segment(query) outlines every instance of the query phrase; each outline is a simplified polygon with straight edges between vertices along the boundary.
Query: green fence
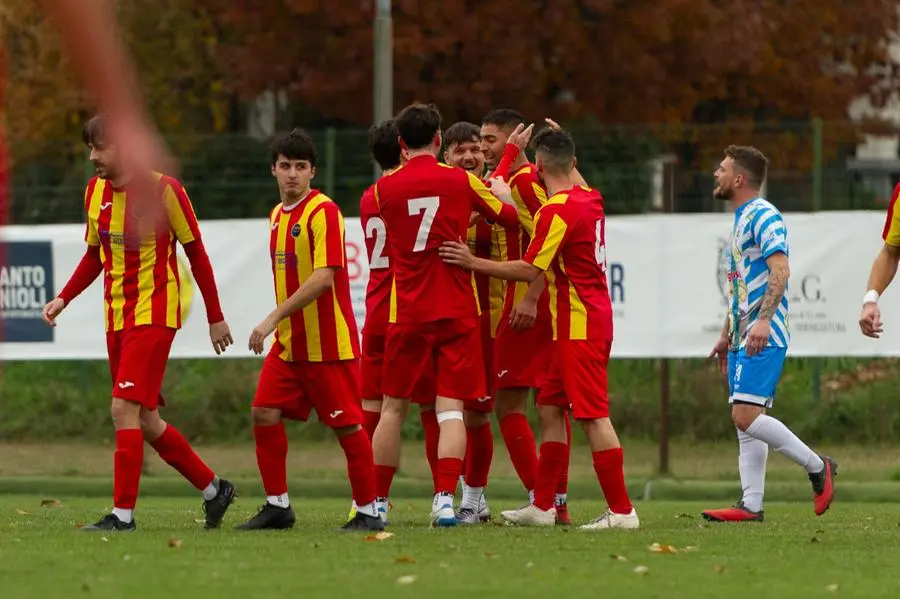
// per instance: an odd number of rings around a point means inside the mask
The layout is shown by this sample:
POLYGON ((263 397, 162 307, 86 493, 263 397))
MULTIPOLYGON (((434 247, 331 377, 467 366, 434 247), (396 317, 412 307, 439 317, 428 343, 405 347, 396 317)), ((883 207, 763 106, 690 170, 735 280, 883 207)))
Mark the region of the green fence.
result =
MULTIPOLYGON (((877 199, 846 167, 846 159, 853 155, 861 136, 853 125, 846 123, 810 123, 615 126, 589 125, 571 128, 578 145, 579 166, 589 181, 603 191, 610 214, 641 213, 654 209, 654 160, 664 157, 674 158, 673 205, 676 212, 715 211, 721 209, 712 198, 712 174, 726 144, 755 144, 771 158, 767 195, 785 211, 873 208, 878 205, 877 199)), ((270 171, 266 140, 234 135, 212 136, 173 137, 168 141, 182 162, 182 178, 202 219, 264 217, 278 197, 270 171)), ((76 139, 35 145, 13 145, 13 223, 81 222, 83 187, 92 171, 85 150, 76 139)), ((365 129, 323 129, 310 131, 319 146, 320 162, 315 184, 338 201, 347 216, 357 215, 359 195, 372 181, 373 169, 368 156, 365 129)))

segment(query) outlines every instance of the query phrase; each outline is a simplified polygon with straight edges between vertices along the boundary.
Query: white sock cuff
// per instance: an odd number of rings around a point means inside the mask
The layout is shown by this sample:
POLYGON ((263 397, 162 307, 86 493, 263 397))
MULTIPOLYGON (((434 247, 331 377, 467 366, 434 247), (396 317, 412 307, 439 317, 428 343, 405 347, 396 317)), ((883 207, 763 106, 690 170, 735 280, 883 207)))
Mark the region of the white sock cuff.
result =
POLYGON ((439 425, 440 424, 446 421, 455 420, 463 421, 464 419, 463 412, 459 410, 448 410, 448 411, 437 412, 436 418, 439 425))

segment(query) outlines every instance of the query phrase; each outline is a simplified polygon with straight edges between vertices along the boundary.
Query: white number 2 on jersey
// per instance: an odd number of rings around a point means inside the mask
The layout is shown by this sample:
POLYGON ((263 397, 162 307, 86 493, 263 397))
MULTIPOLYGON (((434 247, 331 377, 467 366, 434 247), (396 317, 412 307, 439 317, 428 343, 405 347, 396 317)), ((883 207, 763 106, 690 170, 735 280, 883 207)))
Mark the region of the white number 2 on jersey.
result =
POLYGON ((413 252, 422 252, 426 247, 431 228, 440 203, 440 198, 436 196, 428 197, 416 198, 408 200, 408 214, 411 216, 416 216, 423 213, 422 220, 419 226, 413 252))
POLYGON ((601 218, 596 221, 595 234, 596 232, 594 252, 595 250, 595 259, 603 272, 606 272, 607 267, 606 256, 606 250, 604 236, 604 219, 601 218))
POLYGON ((367 219, 365 233, 367 239, 374 239, 375 243, 370 262, 370 270, 390 268, 389 259, 383 255, 386 239, 386 229, 383 220, 377 216, 367 219))

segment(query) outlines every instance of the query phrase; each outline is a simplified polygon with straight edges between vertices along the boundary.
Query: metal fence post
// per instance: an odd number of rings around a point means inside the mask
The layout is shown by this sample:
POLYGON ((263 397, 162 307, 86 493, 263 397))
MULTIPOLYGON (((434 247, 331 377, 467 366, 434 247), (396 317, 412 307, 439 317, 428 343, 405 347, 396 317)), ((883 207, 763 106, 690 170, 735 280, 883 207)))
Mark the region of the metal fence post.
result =
MULTIPOLYGON (((812 207, 814 212, 819 212, 822 208, 823 146, 823 123, 821 118, 814 118, 812 122, 813 134, 813 171, 812 176, 813 190, 812 207)), ((814 357, 812 367, 812 396, 815 401, 819 401, 821 396, 822 372, 821 358, 814 357)))
POLYGON ((334 127, 327 127, 325 137, 326 141, 325 148, 325 165, 326 169, 325 176, 325 186, 326 195, 333 199, 335 193, 336 153, 336 131, 334 127))

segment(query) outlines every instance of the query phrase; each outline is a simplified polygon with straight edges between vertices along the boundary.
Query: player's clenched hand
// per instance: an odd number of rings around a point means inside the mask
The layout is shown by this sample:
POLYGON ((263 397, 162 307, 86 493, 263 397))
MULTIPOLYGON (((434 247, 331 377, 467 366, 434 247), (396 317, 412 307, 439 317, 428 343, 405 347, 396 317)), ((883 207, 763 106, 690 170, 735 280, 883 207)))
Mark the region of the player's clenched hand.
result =
POLYGON ((223 321, 209 325, 209 332, 211 341, 217 355, 219 355, 226 350, 228 346, 233 344, 233 340, 229 325, 223 319, 223 321))
POLYGON ((877 339, 883 331, 883 325, 881 318, 880 310, 877 304, 873 302, 868 302, 863 305, 861 316, 860 315, 859 324, 861 331, 865 336, 877 339))
POLYGON ((510 316, 510 323, 514 331, 522 331, 533 326, 536 319, 537 307, 537 301, 525 298, 513 307, 510 316))
POLYGON ((770 321, 766 320, 760 319, 753 326, 748 333, 745 345, 745 351, 748 357, 759 353, 766 347, 771 331, 771 326, 770 321))
POLYGON ((717 359, 719 369, 723 376, 727 376, 728 372, 728 349, 729 343, 728 338, 724 336, 720 336, 720 337, 712 349, 708 357, 717 359))
POLYGON ((515 200, 513 199, 510 187, 501 177, 491 177, 488 182, 492 194, 505 203, 515 206, 515 200))
POLYGON ((249 341, 249 349, 258 355, 263 353, 265 340, 269 335, 273 333, 277 325, 277 320, 274 319, 272 315, 270 315, 260 323, 251 333, 249 341))
POLYGON ((66 305, 65 301, 61 298, 57 297, 46 304, 43 308, 42 313, 42 317, 45 323, 52 327, 56 326, 56 317, 62 312, 66 305))
POLYGON ((454 265, 471 270, 474 264, 474 257, 471 253, 467 245, 459 241, 451 242, 445 242, 438 248, 438 252, 445 263, 454 265))

